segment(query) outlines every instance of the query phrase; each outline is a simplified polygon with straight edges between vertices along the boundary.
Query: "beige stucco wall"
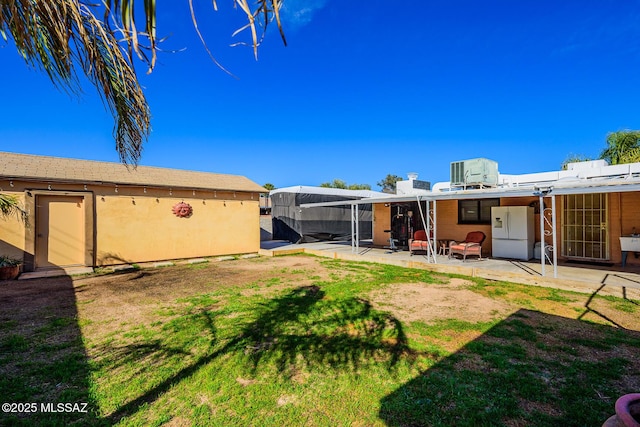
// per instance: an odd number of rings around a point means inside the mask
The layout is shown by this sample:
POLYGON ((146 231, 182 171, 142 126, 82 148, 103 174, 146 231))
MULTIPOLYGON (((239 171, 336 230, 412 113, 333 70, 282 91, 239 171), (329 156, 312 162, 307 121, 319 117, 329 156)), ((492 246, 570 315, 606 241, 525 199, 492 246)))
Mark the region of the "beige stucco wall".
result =
POLYGON ((191 192, 172 191, 171 197, 167 191, 150 191, 145 195, 119 189, 119 194, 98 196, 96 202, 96 218, 97 264, 101 265, 126 262, 137 262, 256 252, 259 248, 259 200, 246 199, 237 194, 235 200, 231 194, 219 194, 223 196, 232 196, 222 199, 205 195, 201 197, 194 197, 191 192), (191 205, 194 213, 188 218, 179 218, 172 213, 172 206, 183 201, 191 205), (167 193, 164 195, 156 194, 160 192, 167 193))
MULTIPOLYGON (((23 255, 25 240, 25 227, 16 216, 9 216, 11 217, 0 218, 0 255, 5 255, 15 258, 22 259, 23 255)), ((23 191, 7 191, 7 189, 3 187, 9 183, 2 183, 3 190, 2 193, 14 196, 18 199, 20 203, 24 206, 24 200, 25 196, 23 191)), ((9 187, 12 190, 15 188, 15 183, 13 188, 9 187)))
POLYGON ((28 229, 15 218, 0 219, 0 253, 23 259, 28 270, 34 263, 36 231, 35 203, 38 195, 45 194, 58 195, 83 195, 88 209, 85 217, 87 265, 102 265, 249 253, 258 252, 260 245, 259 207, 259 194, 224 191, 177 190, 165 188, 146 188, 121 186, 109 185, 84 185, 12 181, 11 192, 7 191, 2 181, 3 193, 16 195, 30 212, 30 225, 28 229), (183 201, 193 206, 193 215, 188 218, 179 218, 172 213, 172 206, 183 201), (28 190, 32 196, 25 195, 28 190))

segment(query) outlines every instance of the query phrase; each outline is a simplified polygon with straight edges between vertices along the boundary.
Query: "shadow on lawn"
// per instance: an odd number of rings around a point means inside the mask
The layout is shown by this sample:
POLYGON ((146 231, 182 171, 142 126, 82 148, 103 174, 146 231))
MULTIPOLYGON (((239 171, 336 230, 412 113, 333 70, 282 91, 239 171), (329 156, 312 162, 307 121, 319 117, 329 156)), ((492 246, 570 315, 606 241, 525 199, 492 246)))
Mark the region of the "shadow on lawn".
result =
MULTIPOLYGON (((201 310, 196 314, 197 318, 206 317, 206 328, 211 339, 211 348, 222 345, 219 349, 197 361, 123 406, 109 416, 109 422, 116 422, 124 417, 134 413, 142 406, 154 401, 162 394, 185 378, 192 375, 215 359, 231 353, 245 356, 254 369, 265 363, 274 363, 280 373, 288 371, 291 366, 301 363, 311 366, 329 366, 335 370, 346 370, 356 372, 361 364, 368 363, 375 359, 377 363, 385 362, 391 371, 401 358, 414 360, 418 353, 409 348, 401 323, 391 315, 373 309, 367 301, 354 298, 335 300, 325 299, 323 291, 317 285, 297 288, 279 297, 267 301, 255 309, 252 321, 248 321, 239 333, 224 344, 219 343, 214 318, 216 311, 201 310)), ((147 350, 153 353, 166 353, 169 349, 152 346, 140 349, 134 345, 127 348, 122 355, 123 359, 134 357, 137 351, 143 358, 148 356, 147 350)))
MULTIPOLYGON (((619 328, 624 328, 624 326, 620 325, 613 319, 603 313, 593 306, 593 302, 596 296, 598 296, 599 292, 604 289, 607 285, 607 280, 611 277, 616 278, 620 278, 624 280, 634 281, 624 276, 616 275, 611 275, 607 274, 600 287, 590 295, 584 306, 586 310, 577 318, 580 320, 584 318, 591 313, 597 316, 619 328)), ((622 286, 623 299, 629 304, 632 304, 638 306, 640 304, 632 299, 627 298, 627 290, 625 286, 622 286)))
POLYGON ((347 298, 339 300, 325 300, 323 291, 317 285, 298 288, 279 298, 273 299, 263 304, 255 321, 249 324, 237 338, 228 347, 243 351, 250 356, 255 369, 261 362, 274 361, 280 372, 297 363, 301 357, 308 365, 318 364, 327 365, 334 369, 347 369, 356 372, 360 364, 373 358, 386 361, 389 369, 393 368, 401 357, 415 359, 416 353, 410 349, 402 325, 399 320, 387 313, 373 309, 368 301, 356 298, 347 298))
MULTIPOLYGON (((418 355, 440 360, 439 354, 419 353, 411 349, 401 322, 390 314, 374 309, 368 301, 356 298, 328 298, 318 286, 299 287, 251 308, 233 320, 241 323, 235 335, 222 339, 218 327, 229 313, 215 304, 194 304, 191 311, 168 322, 172 328, 191 327, 204 333, 207 352, 163 381, 145 390, 104 418, 98 417, 96 404, 91 400, 89 379, 90 371, 77 320, 76 293, 83 292, 82 280, 67 278, 0 282, 0 387, 3 402, 88 403, 89 413, 70 413, 0 414, 0 425, 110 425, 134 413, 218 358, 232 354, 245 358, 250 370, 271 363, 284 375, 297 364, 356 373, 368 363, 383 364, 391 371, 402 360, 411 363, 418 355)), ((391 426, 457 425, 599 425, 610 416, 618 395, 640 390, 640 333, 526 310, 520 310, 381 400, 379 418, 391 426)), ((191 356, 188 348, 163 336, 115 348, 107 344, 102 350, 121 366, 154 365, 154 361, 191 356)))
POLYGON ((601 425, 614 411, 614 404, 619 395, 640 390, 640 333, 542 313, 521 309, 457 351, 396 390, 381 400, 379 416, 388 426, 462 426, 491 425, 572 426, 601 425))
POLYGON ((0 425, 21 426, 46 425, 50 426, 83 425, 104 425, 108 423, 98 417, 96 404, 92 401, 89 391, 89 367, 78 321, 74 284, 70 277, 53 278, 21 281, 0 281, 0 381, 0 403, 28 403, 32 405, 18 412, 18 405, 10 412, 0 411, 0 425), (80 404, 71 412, 50 412, 60 403, 80 404))

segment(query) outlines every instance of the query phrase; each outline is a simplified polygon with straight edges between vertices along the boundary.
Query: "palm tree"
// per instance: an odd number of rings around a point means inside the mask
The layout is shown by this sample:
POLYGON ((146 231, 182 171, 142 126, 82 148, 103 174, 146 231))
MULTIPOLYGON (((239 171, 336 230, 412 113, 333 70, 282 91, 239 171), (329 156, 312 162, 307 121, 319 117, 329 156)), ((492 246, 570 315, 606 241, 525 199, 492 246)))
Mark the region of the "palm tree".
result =
POLYGON ((620 158, 620 163, 633 163, 640 162, 640 146, 636 146, 631 148, 623 153, 620 158))
POLYGON ((615 132, 609 133, 606 138, 607 146, 601 153, 600 158, 607 160, 608 163, 612 165, 626 163, 630 163, 640 161, 640 131, 626 130, 615 132))
MULTIPOLYGON (((143 144, 148 138, 150 131, 150 110, 133 66, 135 57, 145 63, 150 73, 155 66, 158 39, 156 33, 156 0, 105 0, 93 3, 80 0, 0 0, 0 36, 13 42, 28 65, 47 73, 54 85, 77 95, 81 92, 78 74, 83 73, 96 88, 114 117, 114 136, 116 147, 122 161, 136 163, 139 159, 143 144), (144 30, 139 30, 136 16, 144 17, 144 30), (142 6, 144 14, 135 13, 142 6)), ((279 13, 282 0, 257 0, 251 8, 247 0, 232 0, 246 15, 249 23, 241 29, 250 30, 255 54, 262 38, 256 28, 266 29, 268 23, 275 18, 285 44, 279 13)), ((193 22, 197 32, 197 24, 193 10, 193 0, 189 0, 193 22)))

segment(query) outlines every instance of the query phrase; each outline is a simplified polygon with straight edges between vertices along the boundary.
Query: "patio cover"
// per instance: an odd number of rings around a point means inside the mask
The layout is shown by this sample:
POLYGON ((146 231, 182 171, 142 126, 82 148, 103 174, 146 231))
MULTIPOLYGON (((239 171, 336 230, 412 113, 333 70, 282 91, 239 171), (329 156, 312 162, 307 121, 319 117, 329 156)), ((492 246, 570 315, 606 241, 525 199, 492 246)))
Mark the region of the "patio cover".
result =
MULTIPOLYGON (((385 193, 376 192, 368 190, 349 190, 330 188, 306 186, 295 186, 273 190, 270 193, 272 207, 273 239, 280 240, 287 240, 293 243, 312 242, 322 240, 347 240, 352 239, 352 213, 351 202, 364 199, 385 197, 385 193), (303 210, 299 207, 304 204, 313 204, 330 202, 331 206, 321 206, 303 210)), ((372 235, 372 211, 370 202, 359 207, 357 216, 360 239, 370 239, 372 235)))
MULTIPOLYGON (((436 231, 437 213, 435 202, 439 200, 456 200, 490 198, 536 196, 540 197, 540 205, 544 207, 543 198, 551 198, 551 223, 548 228, 554 242, 552 246, 553 259, 545 260, 545 256, 541 256, 542 274, 545 275, 545 261, 553 266, 554 277, 557 277, 557 263, 556 196, 572 194, 590 194, 640 191, 640 163, 610 166, 605 167, 612 174, 594 177, 570 179, 560 179, 553 181, 529 182, 525 184, 512 185, 485 189, 459 189, 450 187, 440 191, 432 191, 414 195, 394 195, 378 198, 378 197, 348 201, 353 205, 368 203, 387 203, 417 201, 434 202, 433 217, 433 240, 437 239, 436 231)), ((333 206, 332 201, 323 203, 304 203, 299 206, 304 209, 333 206)), ((544 218, 542 215, 539 227, 542 235, 545 229, 544 218)), ((542 241, 541 254, 545 254, 544 239, 542 241)), ((422 221, 429 221, 421 211, 420 213, 422 221)), ((352 239, 358 239, 354 231, 352 239)))

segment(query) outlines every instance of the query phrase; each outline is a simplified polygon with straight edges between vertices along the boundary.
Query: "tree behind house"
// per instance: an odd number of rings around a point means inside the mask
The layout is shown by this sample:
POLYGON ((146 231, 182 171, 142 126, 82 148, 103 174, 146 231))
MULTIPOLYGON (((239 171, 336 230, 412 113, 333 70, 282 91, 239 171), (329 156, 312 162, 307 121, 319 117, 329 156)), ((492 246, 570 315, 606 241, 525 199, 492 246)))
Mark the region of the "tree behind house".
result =
MULTIPOLYGON (((623 130, 616 132, 611 132, 607 134, 606 141, 607 147, 601 153, 599 158, 606 160, 609 165, 623 164, 640 162, 640 131, 636 130, 623 130)), ((589 161, 594 159, 580 154, 570 154, 561 165, 561 170, 566 170, 569 163, 589 161)))
POLYGON ((320 184, 320 187, 327 188, 347 189, 350 190, 371 190, 371 186, 368 184, 348 184, 344 181, 340 179, 335 179, 331 182, 327 182, 320 184))
POLYGON ((382 192, 387 193, 394 194, 396 191, 396 185, 397 181, 403 181, 402 177, 392 174, 388 174, 385 178, 376 184, 382 188, 382 192))
POLYGON ((622 130, 624 131, 613 132, 609 133, 606 138, 607 147, 601 153, 600 158, 604 159, 611 165, 629 163, 640 162, 640 131, 636 130, 622 130))
POLYGON ((580 154, 570 154, 563 162, 561 165, 561 170, 567 170, 569 162, 570 163, 572 163, 588 161, 593 160, 593 159, 584 155, 580 154))

